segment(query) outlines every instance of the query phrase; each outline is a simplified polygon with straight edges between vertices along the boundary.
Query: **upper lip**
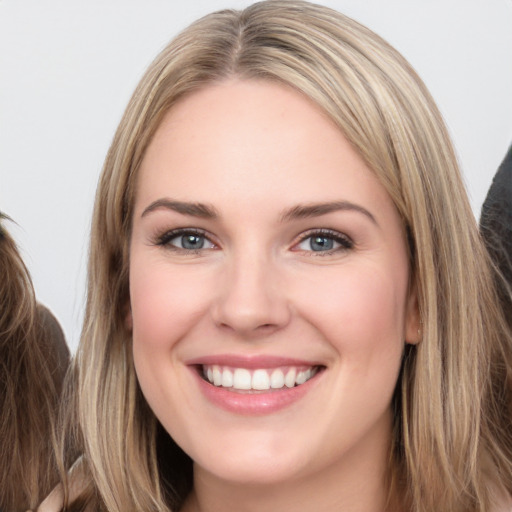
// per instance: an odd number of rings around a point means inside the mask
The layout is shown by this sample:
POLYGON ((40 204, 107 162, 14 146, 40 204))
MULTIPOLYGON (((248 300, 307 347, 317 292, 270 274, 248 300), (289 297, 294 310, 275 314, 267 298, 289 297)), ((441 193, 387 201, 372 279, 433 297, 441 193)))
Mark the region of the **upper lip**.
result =
POLYGON ((256 369, 263 368, 274 368, 286 366, 322 366, 321 362, 314 360, 310 360, 278 356, 262 355, 253 355, 253 356, 234 354, 219 354, 217 355, 208 355, 194 358, 186 361, 186 364, 191 366, 204 365, 213 365, 226 366, 238 368, 256 369))

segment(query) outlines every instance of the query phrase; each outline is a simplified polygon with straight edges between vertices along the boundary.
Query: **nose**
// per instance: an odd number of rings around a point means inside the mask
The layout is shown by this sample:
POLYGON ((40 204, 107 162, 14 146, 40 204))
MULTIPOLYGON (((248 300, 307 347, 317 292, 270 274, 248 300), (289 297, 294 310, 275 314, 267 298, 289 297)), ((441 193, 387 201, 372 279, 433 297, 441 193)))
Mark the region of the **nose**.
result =
POLYGON ((235 332, 244 337, 251 338, 269 334, 278 330, 287 325, 290 319, 291 313, 281 275, 275 263, 260 255, 248 254, 231 260, 221 272, 217 297, 212 308, 213 319, 217 326, 235 332))

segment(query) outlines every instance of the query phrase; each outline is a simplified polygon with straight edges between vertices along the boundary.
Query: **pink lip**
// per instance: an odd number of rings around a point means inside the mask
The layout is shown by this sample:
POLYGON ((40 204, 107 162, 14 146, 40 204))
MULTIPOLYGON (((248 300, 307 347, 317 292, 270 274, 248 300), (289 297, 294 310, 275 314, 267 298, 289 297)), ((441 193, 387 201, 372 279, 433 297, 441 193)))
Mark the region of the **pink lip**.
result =
POLYGON ((323 364, 318 361, 310 361, 285 357, 275 356, 246 356, 230 354, 221 354, 199 357, 186 361, 186 364, 191 366, 204 365, 216 365, 251 369, 266 368, 275 368, 285 366, 320 366, 323 364))
POLYGON ((301 360, 278 357, 249 357, 230 355, 200 357, 187 362, 201 392, 212 404, 232 413, 243 415, 263 415, 277 412, 301 400, 317 383, 323 372, 322 370, 304 384, 291 388, 284 388, 276 390, 253 392, 239 392, 216 386, 203 379, 197 368, 202 365, 216 365, 246 368, 250 369, 279 367, 286 366, 319 366, 314 363, 301 360))

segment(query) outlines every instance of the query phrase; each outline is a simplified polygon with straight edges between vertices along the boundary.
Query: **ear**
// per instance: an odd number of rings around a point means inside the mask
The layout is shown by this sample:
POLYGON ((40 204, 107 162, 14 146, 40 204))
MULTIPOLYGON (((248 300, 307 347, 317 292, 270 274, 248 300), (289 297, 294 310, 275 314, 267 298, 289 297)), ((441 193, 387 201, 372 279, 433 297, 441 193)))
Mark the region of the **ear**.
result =
POLYGON ((409 344, 415 345, 419 343, 422 337, 421 326, 421 319, 419 309, 417 294, 417 289, 415 283, 411 283, 407 300, 405 314, 405 329, 404 327, 405 342, 409 344))

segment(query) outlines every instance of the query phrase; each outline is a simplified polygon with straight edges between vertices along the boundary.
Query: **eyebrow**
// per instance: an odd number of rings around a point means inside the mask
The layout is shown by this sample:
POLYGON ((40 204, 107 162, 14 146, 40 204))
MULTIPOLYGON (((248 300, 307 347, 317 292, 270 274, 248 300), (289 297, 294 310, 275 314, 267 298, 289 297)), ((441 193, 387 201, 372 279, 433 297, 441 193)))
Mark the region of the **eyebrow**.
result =
MULTIPOLYGON (((317 217, 338 211, 354 211, 363 214, 378 226, 376 219, 368 210, 361 206, 347 201, 335 201, 324 203, 314 203, 295 206, 286 210, 281 214, 280 219, 282 223, 292 220, 317 217)), ((203 203, 178 201, 166 198, 162 198, 153 202, 142 212, 141 218, 156 210, 163 209, 168 209, 184 215, 209 219, 215 219, 219 217, 217 210, 211 205, 203 203)))
POLYGON ((210 219, 214 219, 218 217, 218 214, 216 210, 213 206, 201 203, 184 202, 163 198, 153 202, 142 212, 141 217, 143 217, 156 210, 163 209, 171 210, 181 214, 190 216, 210 219))
POLYGON ((346 201, 333 201, 335 202, 319 203, 315 203, 295 206, 283 212, 281 216, 281 222, 284 222, 292 220, 317 217, 339 211, 354 211, 362 214, 368 218, 378 227, 378 223, 374 215, 362 206, 346 201))

